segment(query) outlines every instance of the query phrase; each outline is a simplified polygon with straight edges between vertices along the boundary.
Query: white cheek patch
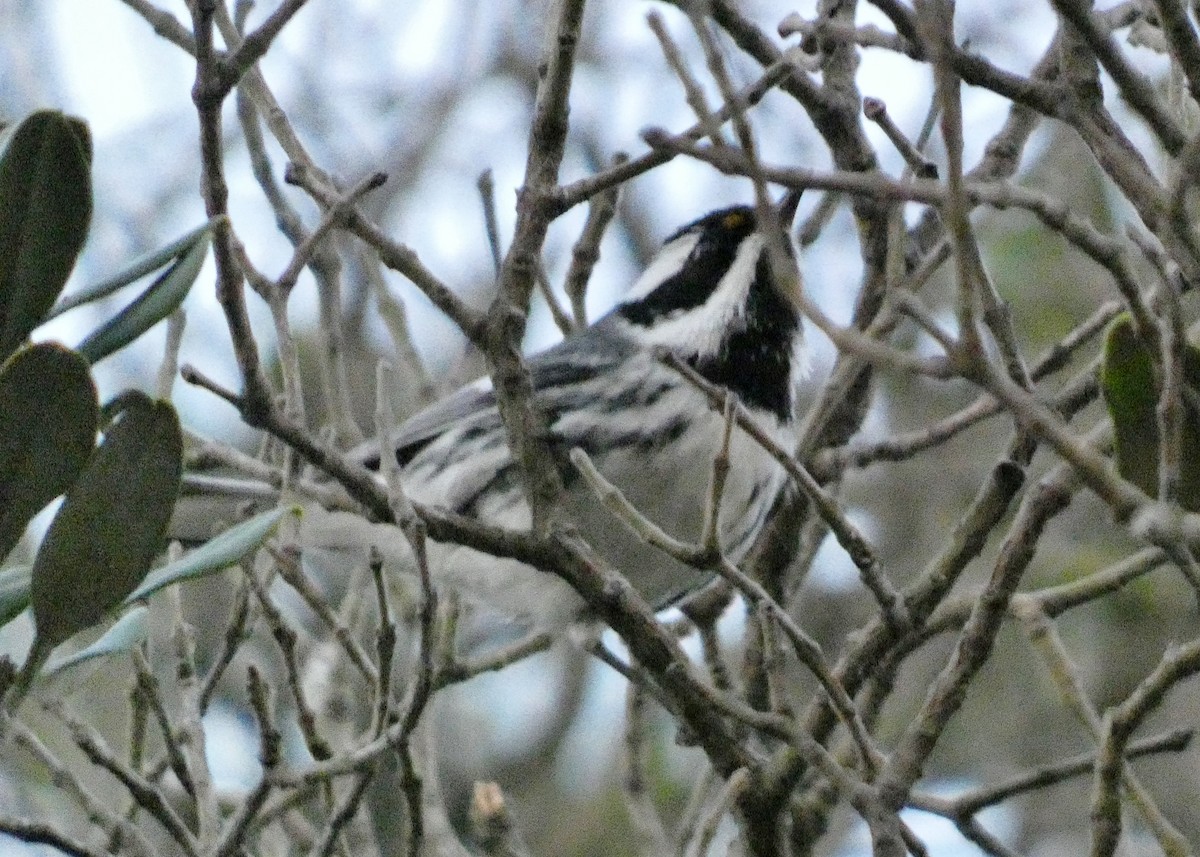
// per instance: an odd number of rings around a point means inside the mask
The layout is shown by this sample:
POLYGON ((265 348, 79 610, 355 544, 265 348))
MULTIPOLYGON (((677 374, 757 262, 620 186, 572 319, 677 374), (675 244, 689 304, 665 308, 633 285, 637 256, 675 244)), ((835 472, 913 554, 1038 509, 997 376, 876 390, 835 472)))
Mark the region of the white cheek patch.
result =
POLYGON ((622 302, 631 302, 643 298, 681 269, 690 255, 699 239, 699 233, 689 233, 681 236, 664 247, 634 284, 622 302))
POLYGON ((748 293, 756 272, 758 261, 765 242, 762 236, 755 234, 745 239, 739 247, 732 264, 707 301, 699 306, 678 312, 648 327, 631 326, 634 335, 647 346, 666 346, 679 353, 699 355, 715 354, 736 317, 744 312, 748 293))

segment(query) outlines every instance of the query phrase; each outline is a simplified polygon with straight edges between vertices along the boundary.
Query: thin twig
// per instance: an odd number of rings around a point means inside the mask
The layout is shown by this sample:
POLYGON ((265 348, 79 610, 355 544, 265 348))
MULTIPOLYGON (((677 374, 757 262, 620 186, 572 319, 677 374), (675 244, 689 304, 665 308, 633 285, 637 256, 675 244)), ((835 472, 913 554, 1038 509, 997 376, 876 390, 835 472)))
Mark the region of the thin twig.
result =
POLYGON ((495 274, 499 276, 503 255, 503 251, 501 247, 495 200, 495 189, 493 171, 489 168, 482 171, 477 178, 476 186, 479 193, 488 245, 492 257, 495 274))

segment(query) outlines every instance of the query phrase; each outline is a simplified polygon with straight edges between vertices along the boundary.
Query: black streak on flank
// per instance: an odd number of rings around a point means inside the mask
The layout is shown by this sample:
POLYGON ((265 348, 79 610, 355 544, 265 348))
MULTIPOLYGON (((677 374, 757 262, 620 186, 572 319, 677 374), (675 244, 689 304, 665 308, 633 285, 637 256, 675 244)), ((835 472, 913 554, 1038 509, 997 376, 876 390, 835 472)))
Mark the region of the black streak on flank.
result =
POLYGON ((634 408, 646 409, 657 403, 662 396, 671 390, 676 388, 678 384, 664 382, 651 385, 633 385, 627 386, 614 394, 598 400, 589 404, 601 412, 608 414, 619 414, 634 408))

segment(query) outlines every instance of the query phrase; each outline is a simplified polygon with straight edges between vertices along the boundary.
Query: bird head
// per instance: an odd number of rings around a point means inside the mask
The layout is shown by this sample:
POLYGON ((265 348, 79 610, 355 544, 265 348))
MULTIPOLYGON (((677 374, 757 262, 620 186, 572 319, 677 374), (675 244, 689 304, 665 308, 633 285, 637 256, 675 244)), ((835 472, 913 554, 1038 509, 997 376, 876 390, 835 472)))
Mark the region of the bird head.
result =
POLYGON ((790 413, 794 378, 803 367, 802 328, 798 295, 800 279, 790 241, 785 237, 799 202, 799 192, 790 192, 762 218, 753 207, 739 206, 717 210, 685 226, 667 238, 661 250, 613 313, 627 334, 646 347, 668 349, 691 363, 702 375, 736 392, 748 405, 766 408, 782 417, 790 413))

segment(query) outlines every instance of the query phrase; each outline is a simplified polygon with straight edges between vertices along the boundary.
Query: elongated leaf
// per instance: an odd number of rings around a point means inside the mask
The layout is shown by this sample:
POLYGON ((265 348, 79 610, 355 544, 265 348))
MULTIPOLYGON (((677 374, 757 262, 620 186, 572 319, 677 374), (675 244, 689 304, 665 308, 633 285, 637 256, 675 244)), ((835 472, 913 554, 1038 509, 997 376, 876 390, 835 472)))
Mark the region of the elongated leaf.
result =
POLYGON ((63 288, 86 237, 92 209, 90 165, 92 144, 85 124, 55 111, 40 111, 26 118, 8 141, 0 161, 0 360, 13 352, 43 319, 63 288))
POLYGON ((52 658, 43 666, 40 674, 40 678, 48 678, 64 670, 87 661, 110 654, 128 652, 145 640, 148 633, 148 610, 143 606, 137 606, 127 612, 110 627, 103 635, 90 645, 68 656, 60 658, 52 658))
POLYGON ((287 514, 299 514, 299 507, 281 508, 266 511, 229 529, 177 560, 154 570, 125 600, 126 605, 146 598, 169 585, 223 571, 263 544, 287 514))
POLYGON ((21 350, 0 368, 0 558, 6 557, 18 541, 32 517, 71 485, 82 471, 95 445, 98 415, 97 393, 86 362, 75 352, 56 344, 38 344, 21 350))
POLYGON ((36 651, 45 652, 83 628, 91 626, 136 588, 164 543, 166 529, 179 490, 182 448, 179 420, 169 403, 154 402, 142 394, 125 397, 125 408, 106 429, 104 439, 78 481, 69 489, 34 562, 31 597, 37 630, 36 651))
POLYGON ((0 626, 5 625, 26 609, 30 602, 30 588, 32 573, 32 566, 26 565, 18 565, 0 569, 0 626))
POLYGON ((166 245, 136 258, 115 274, 63 298, 46 316, 47 321, 85 304, 105 298, 145 276, 182 257, 195 246, 196 242, 211 234, 213 223, 209 222, 166 245))
POLYGON ((78 350, 93 364, 131 342, 159 321, 167 317, 180 306, 197 277, 202 266, 210 243, 209 233, 205 231, 178 260, 128 306, 90 335, 78 346, 78 350))
MULTIPOLYGON (((1114 427, 1115 449, 1118 472, 1153 498, 1158 496, 1160 447, 1157 416, 1158 394, 1155 381, 1154 362, 1150 351, 1136 333, 1130 315, 1122 314, 1113 321, 1107 333, 1100 382, 1114 427)), ((1200 350, 1190 345, 1185 347, 1183 355, 1184 383, 1190 392, 1184 396, 1184 416, 1178 502, 1190 511, 1200 511, 1200 414, 1194 404, 1200 399, 1200 350)))

